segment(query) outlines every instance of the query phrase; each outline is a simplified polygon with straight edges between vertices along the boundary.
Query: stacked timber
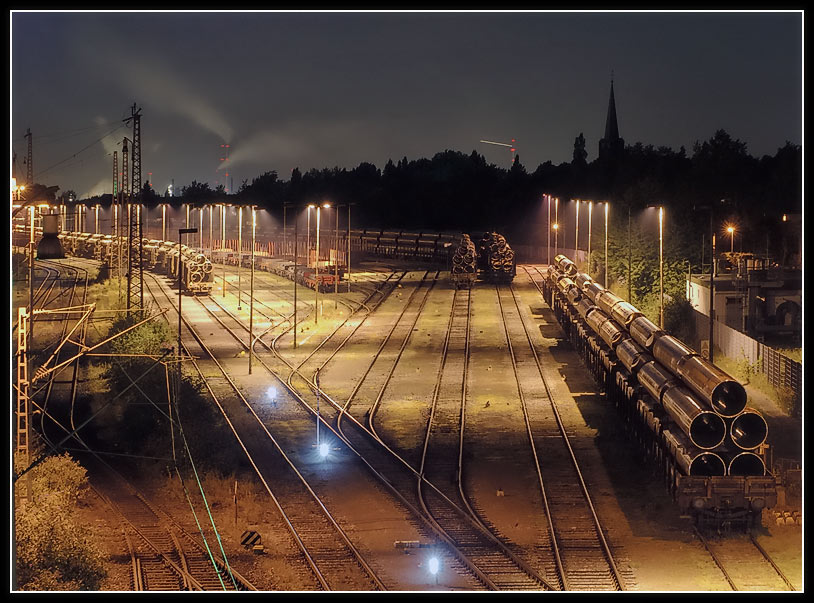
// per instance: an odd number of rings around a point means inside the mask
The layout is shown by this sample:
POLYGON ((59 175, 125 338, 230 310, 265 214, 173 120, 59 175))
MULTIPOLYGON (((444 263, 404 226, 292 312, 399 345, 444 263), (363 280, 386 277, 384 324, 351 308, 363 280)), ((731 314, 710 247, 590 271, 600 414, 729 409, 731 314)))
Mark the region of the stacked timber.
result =
POLYGON ((747 407, 747 395, 743 386, 732 377, 688 346, 651 322, 633 306, 599 285, 587 274, 578 272, 573 262, 559 254, 547 274, 550 289, 560 292, 566 305, 574 309, 573 313, 602 346, 624 366, 633 383, 641 387, 643 402, 638 409, 644 421, 658 431, 657 435, 685 475, 763 476, 766 472, 765 461, 758 451, 766 441, 768 429, 766 421, 758 411, 747 407), (659 421, 652 421, 651 415, 661 417, 659 421))
POLYGON ((452 261, 451 270, 453 282, 457 288, 470 288, 475 280, 477 273, 477 254, 475 246, 468 234, 463 234, 452 256, 452 261))
POLYGON ((478 265, 485 279, 494 282, 501 282, 508 283, 512 281, 516 273, 515 258, 514 252, 508 244, 504 236, 496 232, 485 232, 479 243, 479 250, 478 265))

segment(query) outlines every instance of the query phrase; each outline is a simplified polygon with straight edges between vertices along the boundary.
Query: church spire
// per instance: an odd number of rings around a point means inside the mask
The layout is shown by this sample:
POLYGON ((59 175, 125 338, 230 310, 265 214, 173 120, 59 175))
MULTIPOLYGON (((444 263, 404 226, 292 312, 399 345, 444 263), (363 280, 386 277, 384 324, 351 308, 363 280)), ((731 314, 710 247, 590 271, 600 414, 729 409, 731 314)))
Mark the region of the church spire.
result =
POLYGON ((619 135, 615 103, 613 73, 612 71, 611 76, 611 84, 604 136, 599 142, 599 160, 608 161, 614 162, 620 159, 624 151, 624 141, 619 135))
POLYGON ((610 142, 619 139, 614 93, 613 82, 613 76, 611 79, 611 84, 609 102, 604 137, 605 140, 610 142))

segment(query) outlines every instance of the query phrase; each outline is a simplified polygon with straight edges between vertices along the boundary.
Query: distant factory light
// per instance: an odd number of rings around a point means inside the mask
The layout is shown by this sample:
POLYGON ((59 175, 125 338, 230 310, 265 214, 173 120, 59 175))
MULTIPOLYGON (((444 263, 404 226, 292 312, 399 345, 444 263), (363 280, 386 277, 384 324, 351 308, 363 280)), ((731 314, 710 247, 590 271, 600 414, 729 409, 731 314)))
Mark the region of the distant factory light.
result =
POLYGON ((787 220, 787 214, 783 214, 782 221, 786 222, 787 220))

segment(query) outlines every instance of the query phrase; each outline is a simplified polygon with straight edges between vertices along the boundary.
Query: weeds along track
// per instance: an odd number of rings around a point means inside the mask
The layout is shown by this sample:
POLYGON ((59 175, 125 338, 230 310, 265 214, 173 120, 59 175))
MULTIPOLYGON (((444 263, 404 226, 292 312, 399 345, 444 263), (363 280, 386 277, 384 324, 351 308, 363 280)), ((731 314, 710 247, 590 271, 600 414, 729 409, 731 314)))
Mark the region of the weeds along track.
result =
MULTIPOLYGON (((185 332, 182 336, 182 343, 188 351, 202 351, 202 357, 191 362, 204 381, 211 397, 218 407, 279 512, 290 534, 315 578, 314 587, 329 590, 384 590, 384 585, 313 490, 279 443, 266 428, 226 369, 199 332, 204 320, 196 320, 195 325, 184 317, 185 332)), ((216 318, 214 313, 207 328, 212 333, 220 331, 218 340, 221 351, 223 339, 240 341, 224 322, 224 317, 216 318)), ((217 306, 209 299, 194 298, 199 302, 198 307, 214 312, 217 306)), ((177 311, 172 296, 164 286, 158 284, 158 290, 177 311)), ((241 349, 232 342, 231 349, 241 349)))
POLYGON ((565 590, 623 590, 626 584, 619 571, 592 502, 583 474, 547 382, 517 295, 512 285, 497 285, 496 289, 513 368, 546 513, 552 542, 552 549, 560 580, 565 590))
POLYGON ((131 573, 131 590, 142 591, 182 591, 193 590, 204 591, 257 590, 250 582, 231 567, 211 548, 203 545, 168 514, 152 503, 137 489, 125 480, 112 467, 97 458, 97 462, 104 464, 108 474, 117 478, 115 482, 96 478, 95 492, 122 518, 124 537, 130 557, 131 573))
POLYGON ((784 590, 795 591, 796 589, 771 557, 759 543, 753 533, 745 534, 732 534, 710 537, 695 528, 695 534, 711 557, 733 591, 753 591, 784 590))

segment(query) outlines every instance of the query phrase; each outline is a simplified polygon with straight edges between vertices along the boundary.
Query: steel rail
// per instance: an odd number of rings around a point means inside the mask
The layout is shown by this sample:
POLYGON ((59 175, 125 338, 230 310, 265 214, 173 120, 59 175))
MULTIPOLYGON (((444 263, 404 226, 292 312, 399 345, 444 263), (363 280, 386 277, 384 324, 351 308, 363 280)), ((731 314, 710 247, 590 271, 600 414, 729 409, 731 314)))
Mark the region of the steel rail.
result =
MULTIPOLYGON (((509 285, 514 300, 517 305, 518 313, 532 353, 551 408, 559 430, 562 435, 562 440, 566 447, 580 485, 580 490, 585 500, 603 552, 619 589, 625 591, 625 584, 617 567, 594 506, 574 452, 552 394, 548 381, 543 373, 542 364, 530 336, 528 328, 522 318, 522 314, 513 287, 509 285)), ((542 291, 537 283, 530 275, 524 265, 524 267, 530 280, 542 295, 542 291)))
MULTIPOLYGON (((341 540, 355 558, 360 567, 368 576, 377 588, 386 590, 384 585, 338 523, 276 440, 268 430, 223 366, 217 359, 187 319, 182 317, 188 331, 211 361, 216 365, 243 404, 253 415, 284 461, 291 469, 317 505, 322 513, 339 535, 341 540)), ((219 399, 209 384, 197 361, 192 360, 193 365, 203 380, 209 392, 253 467, 263 483, 281 515, 323 588, 331 590, 330 584, 306 545, 277 497, 272 491, 228 416, 219 399)), ((197 297, 196 299, 222 326, 234 336, 234 332, 218 317, 197 297)), ((168 300, 173 303, 165 291, 161 288, 168 300)), ((236 337, 243 348, 248 347, 236 337)))

